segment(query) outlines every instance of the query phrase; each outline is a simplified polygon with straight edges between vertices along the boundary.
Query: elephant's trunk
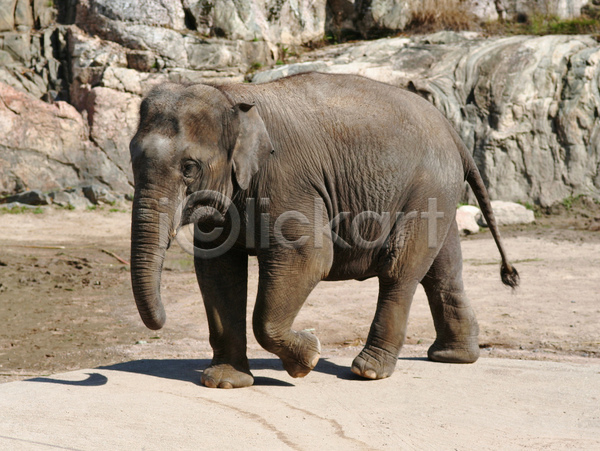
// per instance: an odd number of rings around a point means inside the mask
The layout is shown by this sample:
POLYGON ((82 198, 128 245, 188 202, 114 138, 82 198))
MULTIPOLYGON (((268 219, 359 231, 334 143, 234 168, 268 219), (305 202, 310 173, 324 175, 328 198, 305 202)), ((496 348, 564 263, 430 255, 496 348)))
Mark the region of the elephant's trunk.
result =
POLYGON ((144 323, 149 329, 157 330, 163 327, 166 317, 161 298, 160 290, 161 274, 166 251, 169 245, 173 218, 174 214, 166 197, 161 201, 154 196, 146 195, 146 190, 136 189, 133 207, 131 237, 131 277, 133 293, 139 313, 144 323))

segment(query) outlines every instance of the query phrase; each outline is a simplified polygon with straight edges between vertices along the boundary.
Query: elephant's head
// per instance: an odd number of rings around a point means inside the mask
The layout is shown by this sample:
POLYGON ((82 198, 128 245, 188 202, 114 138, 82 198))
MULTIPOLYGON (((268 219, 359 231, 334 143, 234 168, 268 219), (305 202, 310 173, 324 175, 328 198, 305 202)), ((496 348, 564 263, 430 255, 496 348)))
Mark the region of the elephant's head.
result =
MULTIPOLYGON (((203 204, 189 204, 183 207, 183 214, 176 214, 190 194, 203 190, 217 191, 230 199, 235 190, 248 188, 251 179, 272 151, 272 146, 263 122, 255 107, 248 104, 234 104, 218 89, 204 85, 186 86, 167 84, 153 89, 142 102, 140 110, 140 124, 130 146, 135 186, 132 219, 131 246, 131 274, 134 297, 143 322, 149 329, 160 329, 166 321, 160 295, 160 281, 165 252, 179 227, 191 221, 189 212, 194 209, 201 214, 193 214, 193 221, 203 222, 203 204)), ((210 205, 224 213, 228 205, 210 205)))

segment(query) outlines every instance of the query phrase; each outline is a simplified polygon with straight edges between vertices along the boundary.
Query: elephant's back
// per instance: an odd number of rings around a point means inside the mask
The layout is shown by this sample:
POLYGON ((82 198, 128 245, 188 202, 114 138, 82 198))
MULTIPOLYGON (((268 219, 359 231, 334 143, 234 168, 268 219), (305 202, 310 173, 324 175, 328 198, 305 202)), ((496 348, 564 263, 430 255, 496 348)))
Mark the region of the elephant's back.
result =
POLYGON ((369 146, 377 150, 393 145, 395 155, 414 158, 430 150, 437 152, 456 147, 450 130, 451 126, 441 113, 429 102, 417 95, 404 89, 356 75, 327 74, 313 72, 294 75, 262 84, 227 85, 220 87, 234 102, 244 102, 256 104, 267 127, 276 140, 281 133, 280 141, 288 141, 292 138, 305 144, 309 141, 323 144, 321 151, 326 153, 337 152, 344 156, 356 149, 355 159, 365 155, 360 147, 369 146))
POLYGON ((341 211, 365 210, 381 211, 393 204, 403 203, 402 197, 411 191, 414 185, 425 179, 433 179, 440 183, 459 178, 463 175, 462 163, 448 122, 434 106, 414 93, 360 76, 316 73, 304 73, 262 84, 226 85, 220 88, 235 102, 255 103, 263 119, 276 150, 276 156, 269 166, 275 173, 284 173, 285 184, 305 184, 297 188, 304 189, 320 185, 324 190, 340 193, 338 201, 341 211))

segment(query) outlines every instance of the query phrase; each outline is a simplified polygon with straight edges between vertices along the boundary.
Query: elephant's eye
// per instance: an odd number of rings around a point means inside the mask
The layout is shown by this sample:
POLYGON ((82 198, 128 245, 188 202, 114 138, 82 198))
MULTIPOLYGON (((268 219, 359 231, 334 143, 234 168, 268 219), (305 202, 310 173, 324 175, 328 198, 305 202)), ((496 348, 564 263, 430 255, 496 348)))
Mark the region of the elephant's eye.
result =
POLYGON ((188 179, 195 178, 198 173, 200 169, 199 165, 197 162, 192 160, 189 160, 183 163, 182 170, 183 176, 188 179))

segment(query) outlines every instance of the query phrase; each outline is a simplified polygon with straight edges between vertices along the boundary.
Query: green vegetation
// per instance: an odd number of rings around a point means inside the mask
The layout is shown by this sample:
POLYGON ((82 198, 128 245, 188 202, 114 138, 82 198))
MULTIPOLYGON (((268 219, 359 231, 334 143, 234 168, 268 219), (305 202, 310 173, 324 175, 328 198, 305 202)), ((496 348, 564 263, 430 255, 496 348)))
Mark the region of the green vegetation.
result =
POLYGON ((571 35, 574 34, 596 34, 600 33, 600 20, 585 16, 568 19, 562 19, 554 15, 534 14, 530 16, 523 16, 517 21, 507 21, 503 23, 493 24, 487 24, 490 31, 494 34, 519 34, 538 35, 561 34, 571 35))
POLYGON ((20 206, 4 207, 0 208, 0 213, 5 214, 21 214, 25 213, 42 214, 45 212, 41 207, 32 208, 29 206, 22 205, 20 206))
POLYGON ((527 209, 534 212, 534 216, 536 219, 542 217, 542 209, 537 205, 531 204, 533 203, 527 202, 517 201, 518 204, 522 205, 527 209))
POLYGON ((571 195, 566 198, 561 202, 567 211, 571 211, 573 207, 573 204, 583 196, 581 194, 576 196, 571 195))

